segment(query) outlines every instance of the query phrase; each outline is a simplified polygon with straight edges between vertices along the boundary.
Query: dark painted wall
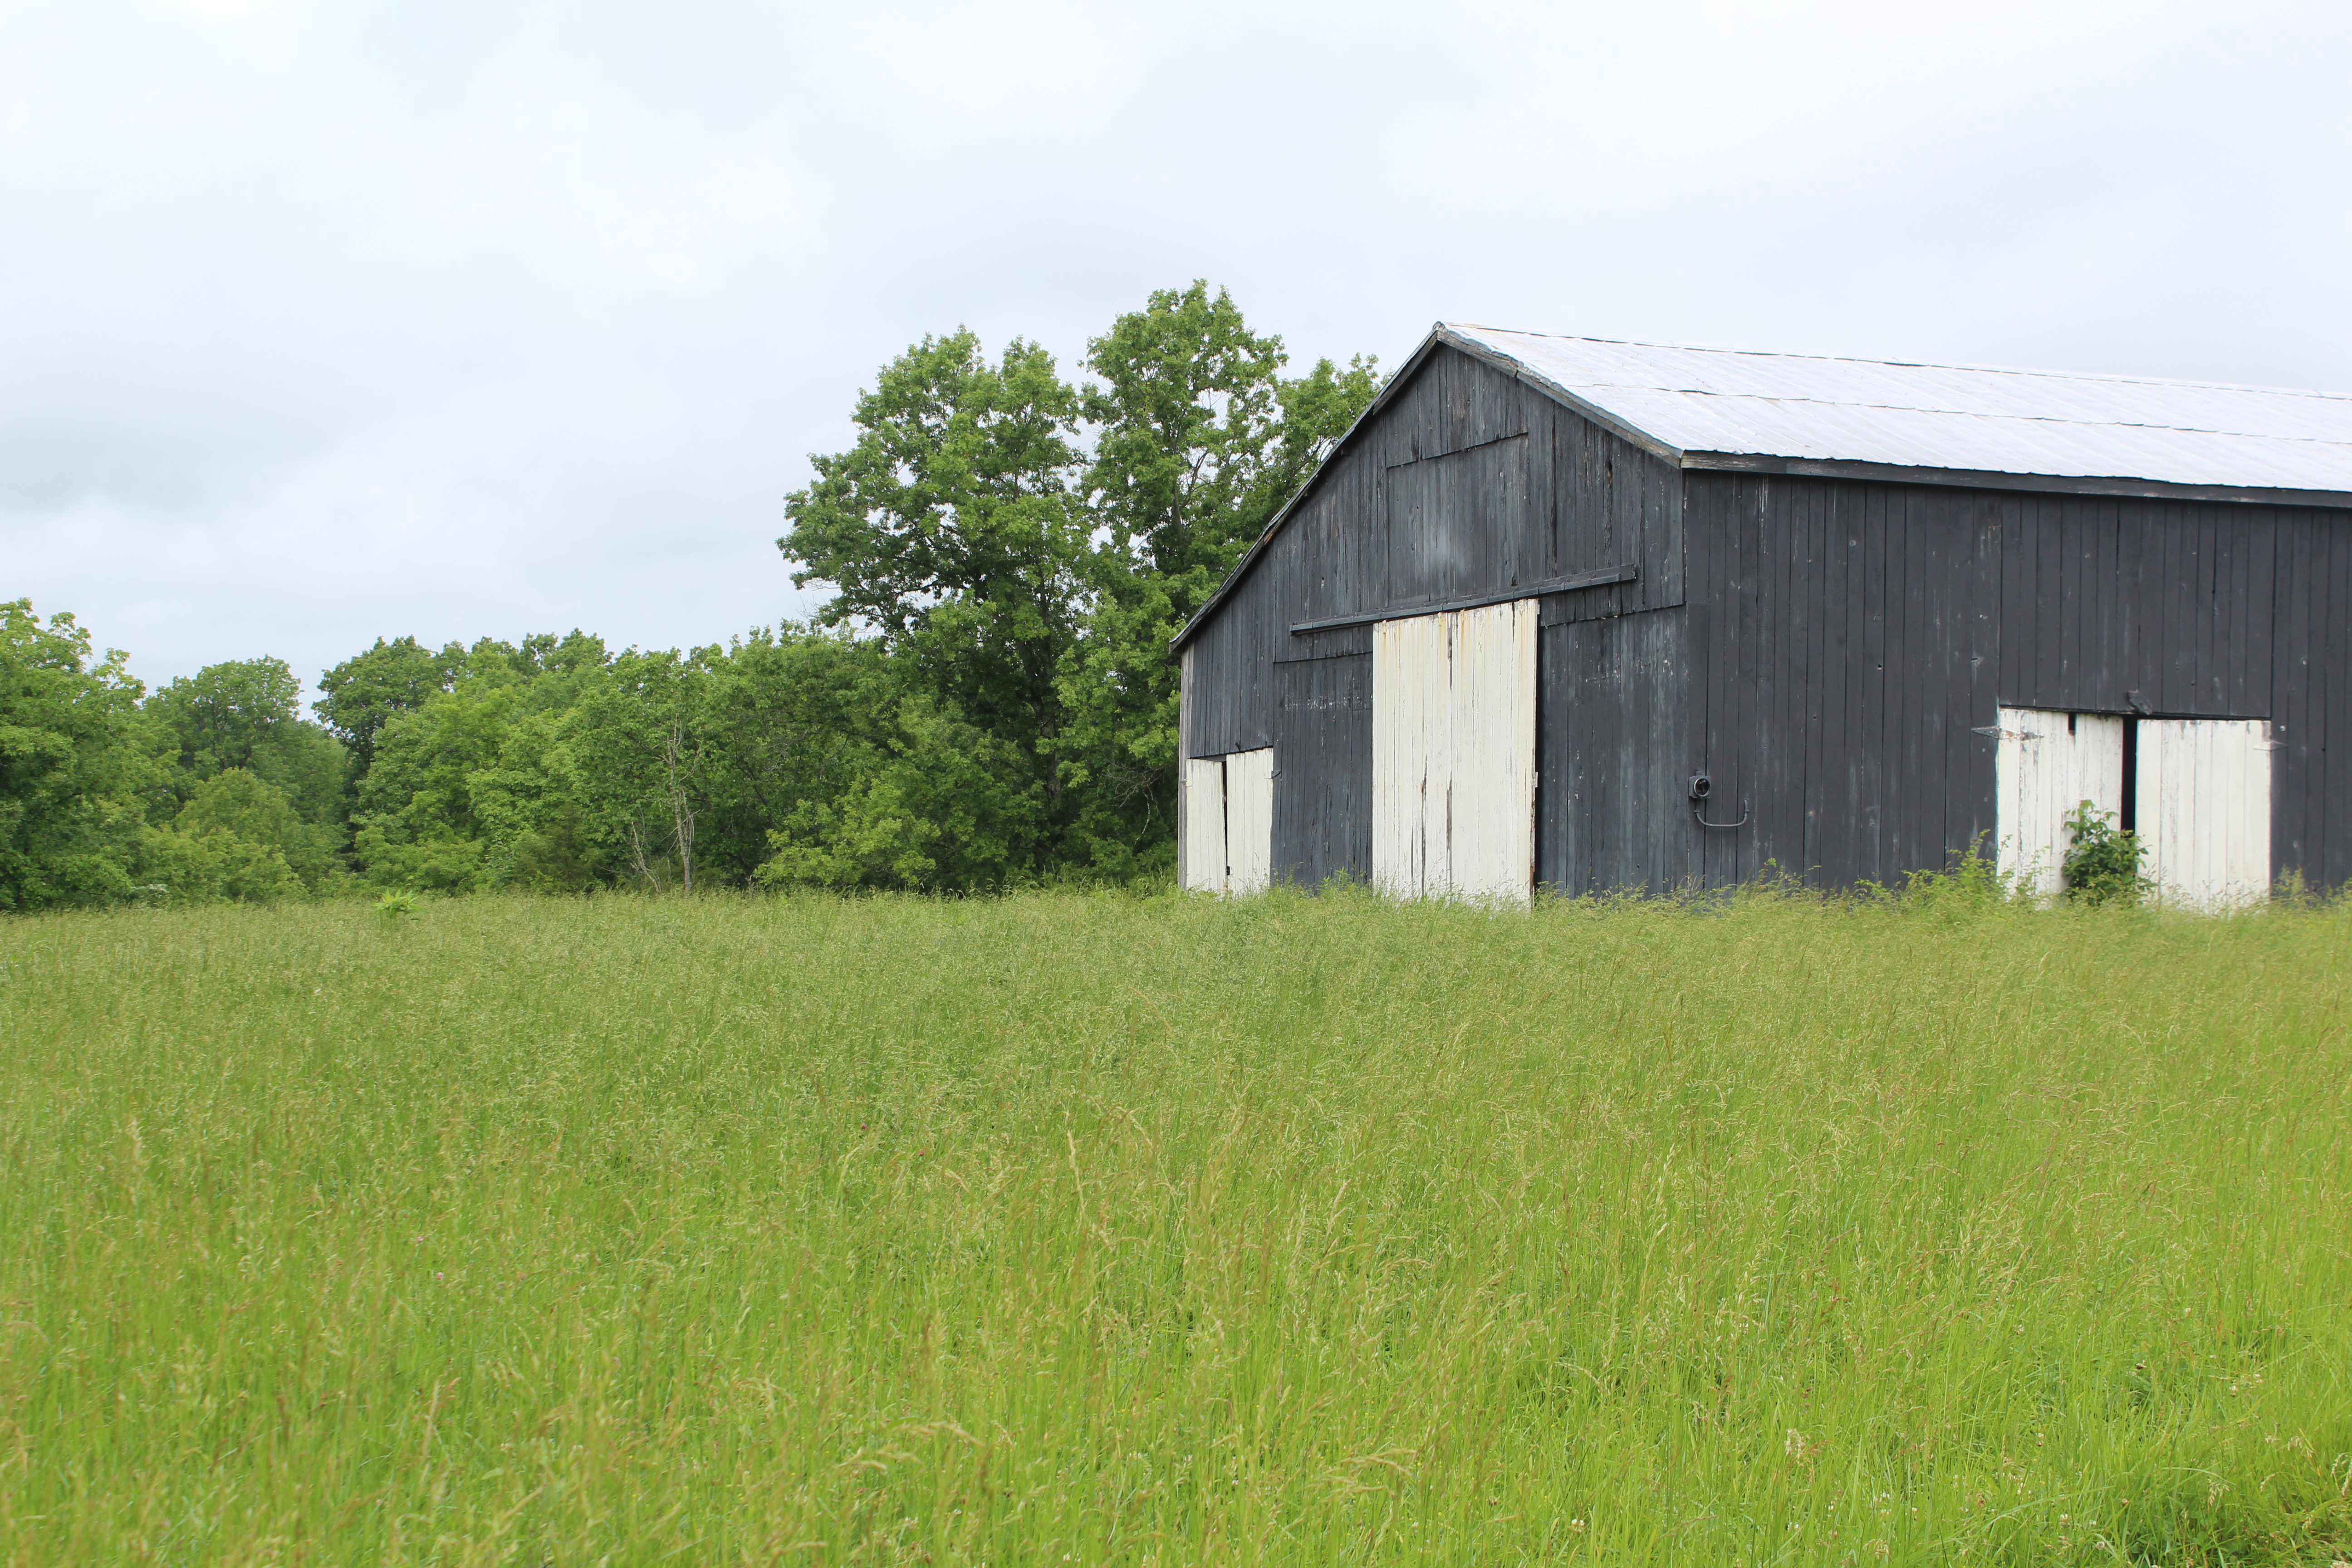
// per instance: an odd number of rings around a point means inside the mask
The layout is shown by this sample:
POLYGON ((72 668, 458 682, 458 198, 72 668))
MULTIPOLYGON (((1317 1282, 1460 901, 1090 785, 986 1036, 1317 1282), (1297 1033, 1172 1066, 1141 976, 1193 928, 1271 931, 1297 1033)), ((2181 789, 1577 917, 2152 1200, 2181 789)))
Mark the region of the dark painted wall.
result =
POLYGON ((1731 884, 1768 868, 1833 886, 1941 866, 1994 827, 1994 738, 1998 704, 2121 713, 2137 699, 2161 715, 2266 718, 2280 727, 2273 837, 2277 865, 2327 887, 2352 880, 2352 758, 2328 770, 2327 739, 2352 750, 2352 513, 2231 503, 2176 503, 1679 470, 1467 354, 1436 349, 1339 456, 1191 647, 1183 740, 1192 757, 1276 745, 1275 868, 1298 881, 1370 873, 1370 627, 1292 636, 1294 623, 1415 606, 1631 562, 1636 582, 1545 597, 1538 655, 1538 879, 1573 892, 1731 884), (1687 773, 1713 775, 1710 819, 1750 818, 1736 831, 1701 829, 1684 795, 1687 773))
POLYGON ((1749 830, 1706 836, 1704 880, 1716 885, 1752 876, 1768 864, 1831 885, 1938 867, 1995 828, 1994 727, 2000 705, 2087 711, 2269 719, 2281 727, 2273 814, 2273 866, 2332 886, 2352 877, 2352 846, 2340 842, 2352 775, 2325 768, 2328 734, 2352 737, 2351 693, 2329 691, 2327 675, 2352 657, 2342 623, 2352 609, 2351 514, 2230 502, 2186 503, 1693 472, 1685 476, 1694 693, 1704 706, 1705 758, 1727 817, 1746 797, 1756 812, 1749 830), (2329 799, 2338 801, 2336 837, 2326 832, 2329 799))

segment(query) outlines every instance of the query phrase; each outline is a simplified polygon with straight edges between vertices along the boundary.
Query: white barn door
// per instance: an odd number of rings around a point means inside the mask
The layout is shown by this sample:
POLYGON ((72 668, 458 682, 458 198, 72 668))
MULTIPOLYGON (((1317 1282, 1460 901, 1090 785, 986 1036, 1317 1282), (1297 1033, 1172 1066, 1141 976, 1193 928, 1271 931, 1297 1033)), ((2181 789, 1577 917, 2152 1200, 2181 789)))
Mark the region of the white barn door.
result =
POLYGON ((2054 897, 2062 889, 2061 866, 2072 841, 2064 819, 2085 799, 2104 812, 2119 813, 2122 805, 2124 720, 2116 717, 2023 709, 1999 709, 1999 736, 1996 756, 1997 869, 2034 893, 2054 897))
POLYGON ((2083 800, 2122 819, 2125 792, 2132 794, 2129 819, 2145 849, 2144 869, 2162 899, 2187 906, 2217 910, 2263 897, 2270 885, 2272 743, 2267 722, 2260 720, 2145 719, 2001 708, 1996 763, 1999 869, 2034 893, 2055 896, 2062 889, 2061 866, 2072 841, 2064 820, 2083 800), (2133 777, 2125 777, 2125 725, 2137 722, 2133 777))
POLYGON ((2197 908, 2223 909, 2264 897, 2271 883, 2272 743, 2264 720, 2143 720, 2138 726, 2136 830, 2147 847, 2145 869, 2162 899, 2197 908))
POLYGON ((1223 758, 1204 759, 1184 758, 1181 769, 1183 885, 1187 890, 1223 891, 1226 871, 1223 758))
POLYGON ((1224 759, 1227 892, 1238 895, 1264 891, 1271 880, 1274 751, 1270 747, 1228 754, 1224 759))
POLYGON ((1527 903, 1531 898, 1534 851, 1535 710, 1538 603, 1532 600, 1381 622, 1374 629, 1372 658, 1373 746, 1372 871, 1375 885, 1394 897, 1449 897, 1527 903))
POLYGON ((1270 880, 1274 750, 1269 747, 1213 758, 1183 760, 1181 771, 1184 886, 1189 889, 1236 894, 1262 891, 1270 880))

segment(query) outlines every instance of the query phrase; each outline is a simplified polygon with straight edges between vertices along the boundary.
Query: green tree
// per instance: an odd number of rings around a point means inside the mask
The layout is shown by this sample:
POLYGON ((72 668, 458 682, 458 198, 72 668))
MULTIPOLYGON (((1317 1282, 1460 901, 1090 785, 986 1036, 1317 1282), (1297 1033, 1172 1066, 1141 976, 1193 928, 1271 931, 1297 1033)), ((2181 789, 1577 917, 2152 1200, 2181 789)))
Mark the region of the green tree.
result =
POLYGON ((308 889, 317 890, 331 879, 338 868, 326 827, 305 821, 284 793, 247 768, 232 766, 199 783, 169 827, 149 828, 142 844, 142 875, 149 884, 163 888, 174 901, 193 902, 215 900, 267 900, 308 889))
POLYGON ((0 909, 21 910, 115 900, 131 893, 147 802, 160 793, 164 780, 139 709, 142 688, 125 669, 125 654, 114 649, 93 658, 90 636, 68 613, 54 614, 45 626, 27 599, 0 604, 0 909))
POLYGON ((425 648, 412 636, 388 641, 379 638, 371 648, 323 673, 320 679, 320 698, 314 707, 324 721, 350 748, 354 777, 363 776, 373 766, 377 736, 394 715, 418 710, 435 694, 448 691, 467 665, 467 652, 454 642, 436 652, 425 648))
POLYGON ((282 793, 307 824, 340 830, 345 813, 344 747, 331 732, 299 717, 299 682, 285 661, 266 658, 209 665, 192 677, 167 683, 148 699, 146 709, 173 737, 178 751, 174 794, 184 802, 199 784, 230 768, 247 770, 282 793))
MULTIPOLYGON (((1007 875, 1132 874, 1172 860, 1178 672, 1168 645, 1378 391, 1372 362, 1319 363, 1304 377, 1286 378, 1282 340, 1251 332, 1229 295, 1201 283, 1157 293, 1089 344, 1087 389, 1068 388, 1043 351, 1017 341, 992 365, 968 331, 922 342, 890 364, 856 406, 859 438, 848 452, 813 458, 817 481, 787 500, 791 531, 779 541, 801 584, 824 579, 838 590, 819 620, 869 628, 928 706, 905 710, 876 758, 919 754, 921 736, 965 729, 1000 743, 1019 777, 989 818, 1032 838, 1008 851, 1007 875)), ((820 816, 839 835, 843 803, 795 817, 785 864, 814 872, 809 837, 820 816)), ((868 813, 876 822, 906 820, 937 793, 908 787, 868 813)))
POLYGON ((772 632, 757 630, 725 651, 708 650, 701 656, 708 677, 695 717, 704 763, 698 775, 701 816, 697 837, 698 856, 713 880, 742 881, 771 858, 770 832, 807 804, 836 801, 875 765, 885 729, 900 701, 899 682, 877 640, 788 626, 772 632))
POLYGON ((353 852, 371 880, 388 886, 445 891, 469 891, 485 885, 491 840, 475 798, 477 780, 497 767, 524 699, 521 684, 493 671, 407 710, 389 712, 373 735, 373 761, 359 784, 353 813, 353 852))
POLYGON ((1060 748, 1064 778, 1084 792, 1073 835, 1094 865, 1123 874, 1171 863, 1180 680, 1170 643, 1378 394, 1374 362, 1359 356, 1343 370, 1322 359, 1303 378, 1285 378, 1287 355, 1280 337, 1253 334, 1228 294, 1197 280, 1185 289, 1159 291, 1090 343, 1087 367, 1099 380, 1085 395, 1085 416, 1100 426, 1084 487, 1105 544, 1091 559, 1089 614, 1059 673, 1066 727, 1060 748))
POLYGON ((578 766, 579 801, 586 834, 609 866, 656 890, 674 883, 690 892, 695 885, 697 837, 709 802, 709 777, 715 764, 709 735, 699 719, 710 679, 704 658, 667 651, 645 654, 631 648, 615 658, 605 679, 583 690, 564 728, 578 766))
POLYGON ((758 875, 762 883, 928 890, 1001 888, 1033 873, 1033 848, 1042 831, 1047 805, 1044 786, 1031 774, 1015 745, 961 719, 924 691, 901 695, 862 766, 840 794, 803 800, 771 837, 773 855, 758 875))
POLYGON ((254 771, 230 767, 197 785, 173 825, 182 832, 201 835, 222 833, 276 850, 304 888, 316 891, 330 884, 340 868, 329 829, 307 819, 287 795, 254 771))
POLYGON ((1054 752, 1062 721, 1061 673, 1085 616, 1093 521, 1076 495, 1077 397, 1044 350, 1016 340, 993 364, 969 331, 926 339, 887 367, 855 408, 859 437, 846 453, 813 456, 817 479, 786 500, 791 531, 778 542, 800 585, 822 578, 837 590, 817 616, 821 625, 869 626, 931 700, 942 722, 965 722, 1006 743, 1005 758, 1040 789, 1048 805, 1035 840, 1014 852, 1030 864, 1052 855, 1052 830, 1065 812, 1054 752))

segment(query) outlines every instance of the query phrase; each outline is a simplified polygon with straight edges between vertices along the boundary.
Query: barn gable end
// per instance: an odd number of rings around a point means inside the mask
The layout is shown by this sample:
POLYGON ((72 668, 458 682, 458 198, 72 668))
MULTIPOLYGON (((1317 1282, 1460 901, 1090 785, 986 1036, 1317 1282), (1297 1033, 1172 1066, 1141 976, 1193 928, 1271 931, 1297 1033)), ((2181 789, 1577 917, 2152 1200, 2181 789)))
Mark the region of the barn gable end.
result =
MULTIPOLYGON (((1276 875, 1313 885, 1336 875, 1370 878, 1370 623, 1469 601, 1538 598, 1541 620, 1538 705, 1590 700, 1612 707, 1612 731, 1670 727, 1675 710, 1648 683, 1679 670, 1655 627, 1630 658, 1611 658, 1598 671, 1568 658, 1570 646, 1613 647, 1612 637, 1570 627, 1678 605, 1683 600, 1682 473, 1674 464, 1564 407, 1552 396, 1453 346, 1438 342, 1418 358, 1332 457, 1185 642, 1184 755, 1204 759, 1279 744, 1274 828, 1276 875)), ((1638 793, 1632 779, 1570 793, 1567 757, 1539 763, 1580 816, 1537 829, 1540 855, 1583 854, 1594 847, 1594 802, 1638 793)), ((1655 845, 1611 851, 1607 876, 1647 881, 1663 851, 1655 845)))

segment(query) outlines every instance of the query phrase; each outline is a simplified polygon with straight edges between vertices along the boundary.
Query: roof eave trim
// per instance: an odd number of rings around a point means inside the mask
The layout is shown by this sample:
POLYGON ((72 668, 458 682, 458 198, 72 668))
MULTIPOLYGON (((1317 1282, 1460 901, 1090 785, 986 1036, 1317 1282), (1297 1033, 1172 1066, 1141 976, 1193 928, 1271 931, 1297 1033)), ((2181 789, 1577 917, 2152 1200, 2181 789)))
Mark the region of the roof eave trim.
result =
POLYGON ((2090 496, 2352 509, 2352 492, 2245 486, 2202 485, 2122 477, 2072 476, 1958 469, 1846 459, 1830 459, 1696 450, 1680 453, 1679 465, 1686 470, 1832 479, 2090 496))

